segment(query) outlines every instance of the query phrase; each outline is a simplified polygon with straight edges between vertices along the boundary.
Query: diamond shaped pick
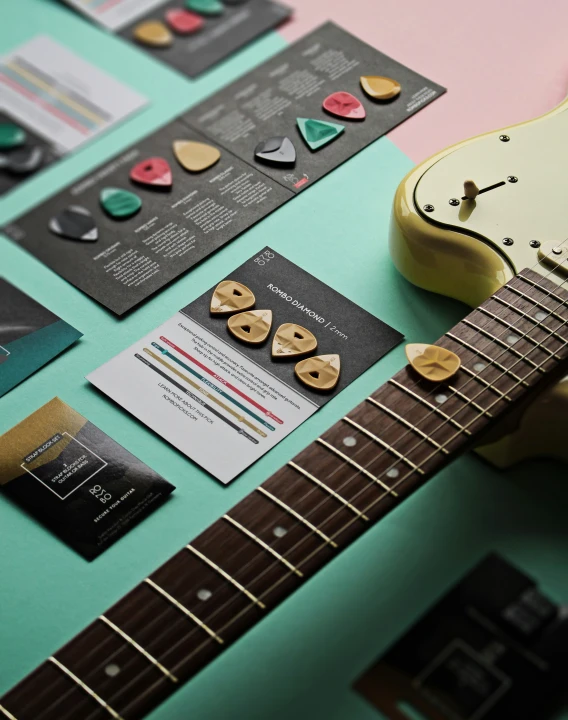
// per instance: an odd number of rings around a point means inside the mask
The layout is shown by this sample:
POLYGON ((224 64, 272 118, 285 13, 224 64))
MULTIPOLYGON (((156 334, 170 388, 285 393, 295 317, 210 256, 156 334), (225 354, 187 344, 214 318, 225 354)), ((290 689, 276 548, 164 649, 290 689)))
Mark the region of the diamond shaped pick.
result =
POLYGON ((219 283, 215 289, 210 304, 210 312, 213 314, 224 314, 238 312, 252 308, 256 302, 255 297, 251 290, 243 284, 232 280, 226 280, 219 283))
POLYGON ((204 26, 204 20, 200 16, 193 12, 180 8, 174 8, 167 11, 165 15, 166 22, 173 31, 181 35, 186 35, 194 33, 198 31, 204 26))
POLYGON ((439 346, 417 343, 415 344, 408 344, 405 349, 407 357, 411 365, 417 373, 427 380, 434 382, 442 382, 450 378, 457 373, 461 364, 460 358, 452 352, 439 346))
POLYGON ((175 140, 173 144, 174 153, 177 159, 183 168, 191 172, 201 172, 207 169, 216 163, 220 159, 221 155, 220 151, 216 148, 208 144, 194 141, 175 140))
POLYGON ((42 147, 38 146, 31 146, 27 147, 20 147, 5 154, 0 155, 0 168, 5 169, 13 174, 24 175, 36 171, 42 164, 44 156, 44 151, 42 147))
POLYGON ((377 100, 389 100, 399 95, 401 91, 401 86, 397 81, 387 77, 379 76, 360 76, 360 82, 361 86, 365 93, 371 98, 377 100))
POLYGON ((323 108, 328 112, 336 116, 354 120, 363 120, 366 116, 366 112, 364 107, 360 101, 354 96, 347 92, 342 91, 333 93, 324 99, 323 104, 323 108))
POLYGON ((102 190, 100 194, 100 201, 103 208, 111 217, 118 219, 124 219, 133 215, 139 211, 142 205, 142 201, 135 193, 122 189, 109 187, 102 190))
POLYGON ((297 363, 295 367, 295 373, 299 380, 310 388, 324 391, 333 389, 337 385, 340 374, 340 356, 335 354, 317 356, 308 358, 297 363))
POLYGON ((131 169, 130 174, 130 179, 140 184, 153 186, 168 187, 172 187, 172 174, 171 169, 168 163, 165 159, 158 157, 152 157, 140 162, 131 169))
POLYGON ((5 150, 14 148, 22 145, 26 139, 26 134, 23 129, 13 123, 7 122, 3 123, 0 123, 0 149, 5 150))
POLYGON ((166 25, 160 21, 154 20, 149 20, 141 23, 134 28, 133 35, 136 41, 142 44, 153 47, 169 47, 173 42, 173 38, 172 34, 166 25))
POLYGON ((313 334, 305 328, 299 325, 291 323, 287 323, 280 326, 276 332, 272 346, 272 357, 277 358, 284 358, 302 355, 312 352, 317 348, 317 340, 313 334))
POLYGON ((254 153, 256 158, 265 162, 277 165, 293 165, 296 159, 296 150, 291 140, 287 137, 271 137, 259 143, 256 147, 254 153))
POLYGON ((92 216, 90 212, 84 207, 75 205, 71 205, 50 219, 48 227, 51 232, 65 238, 78 241, 93 242, 98 239, 98 231, 92 216))
POLYGON ((297 118, 297 124, 304 139, 311 150, 317 150, 330 142, 343 132, 345 126, 337 124, 313 119, 301 118, 297 118))
POLYGON ((219 0, 186 0, 186 6, 188 9, 207 16, 214 16, 221 15, 225 10, 223 3, 219 0))
POLYGON ((249 310, 230 317, 228 321, 228 328, 231 333, 240 340, 252 344, 259 344, 265 341, 270 332, 272 324, 272 310, 249 310))

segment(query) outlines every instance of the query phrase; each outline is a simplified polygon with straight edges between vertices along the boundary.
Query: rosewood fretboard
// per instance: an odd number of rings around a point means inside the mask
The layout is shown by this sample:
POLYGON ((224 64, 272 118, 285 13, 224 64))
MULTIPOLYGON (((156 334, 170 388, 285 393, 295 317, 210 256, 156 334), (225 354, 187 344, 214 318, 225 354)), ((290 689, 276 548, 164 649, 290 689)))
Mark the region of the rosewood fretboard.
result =
POLYGON ((453 379, 437 386, 422 380, 406 367, 194 540, 0 699, 0 715, 13 720, 133 720, 144 717, 342 550, 457 455, 467 449, 509 409, 565 372, 568 358, 568 292, 532 271, 523 271, 437 342, 461 357, 463 366, 453 379))

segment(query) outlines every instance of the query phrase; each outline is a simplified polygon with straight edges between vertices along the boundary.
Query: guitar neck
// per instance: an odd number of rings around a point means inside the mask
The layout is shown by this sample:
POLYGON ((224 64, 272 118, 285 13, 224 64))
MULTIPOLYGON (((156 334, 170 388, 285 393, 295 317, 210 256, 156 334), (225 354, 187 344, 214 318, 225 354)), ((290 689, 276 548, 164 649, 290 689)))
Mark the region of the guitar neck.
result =
POLYGON ((460 371, 446 383, 435 384, 421 379, 407 366, 140 584, 0 699, 0 715, 13 720, 93 720, 142 718, 231 644, 367 529, 415 491, 436 472, 477 441, 503 415, 565 372, 568 355, 568 292, 532 271, 524 270, 436 343, 458 354, 462 362, 460 371))

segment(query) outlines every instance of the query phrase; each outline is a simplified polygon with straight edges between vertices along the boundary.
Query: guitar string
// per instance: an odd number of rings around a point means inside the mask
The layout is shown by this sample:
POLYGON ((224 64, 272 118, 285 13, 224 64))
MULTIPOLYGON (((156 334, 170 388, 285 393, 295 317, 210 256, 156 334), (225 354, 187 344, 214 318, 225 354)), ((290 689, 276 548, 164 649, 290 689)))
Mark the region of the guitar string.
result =
MULTIPOLYGON (((561 324, 556 330, 552 331, 552 333, 545 338, 528 352, 523 357, 516 361, 512 367, 514 367, 522 361, 522 359, 528 355, 542 345, 547 340, 554 335, 552 334, 558 331, 557 330, 562 326, 561 324)), ((485 392, 486 392, 487 388, 484 388, 465 405, 461 407, 460 408, 454 415, 458 414, 466 407, 471 404, 472 401, 477 397, 485 392)), ((397 487, 415 472, 414 470, 410 472, 405 476, 405 477, 400 480, 394 485, 391 488, 391 490, 396 488, 397 487)), ((539 324, 529 330, 529 333, 524 333, 521 337, 525 337, 536 328, 543 328, 541 329, 546 330, 550 331, 550 329, 543 326, 539 323, 539 324)), ((225 605, 219 608, 210 616, 208 616, 207 620, 209 620, 209 617, 212 617, 225 608, 226 605, 230 604, 233 601, 232 600, 228 601, 224 604, 225 605)), ((327 501, 327 497, 326 500, 323 501, 311 511, 310 511, 309 515, 305 516, 306 518, 327 501)), ((459 431, 461 432, 457 433, 445 443, 443 444, 445 445, 452 441, 455 438, 460 436, 462 431, 459 431)), ((262 556, 262 553, 258 553, 258 555, 246 564, 248 565, 246 566, 250 565, 255 562, 257 558, 262 556)), ((382 501, 387 494, 388 496, 388 493, 384 493, 381 497, 374 501, 371 505, 373 505, 377 502, 382 501)), ((388 451, 384 451, 370 462, 374 462, 378 459, 384 455, 388 453, 388 451)), ((432 457, 433 457, 440 451, 439 447, 437 450, 432 453, 431 454, 424 462, 425 462, 432 457)), ((346 484, 351 481, 353 477, 357 476, 358 472, 354 472, 356 473, 353 473, 349 480, 340 487, 342 487, 346 484)), ((495 402, 490 405, 488 409, 489 409, 502 400, 502 398, 498 398, 495 402)), ((505 350, 496 358, 494 358, 492 362, 496 361, 501 356, 506 354, 507 350, 505 350)), ((420 445, 424 444, 425 441, 420 441, 411 449, 411 453, 414 448, 414 447, 418 447, 420 445)), ((301 541, 288 551, 286 552, 288 553, 295 549, 299 545, 304 541, 301 541)), ((435 432, 440 428, 445 426, 448 422, 444 422, 433 432, 435 432)), ((474 377, 466 382, 462 388, 464 387, 475 379, 474 377)), ((411 430, 407 430, 401 437, 401 438, 411 433, 411 430)), ((367 491, 367 487, 366 489, 357 494, 353 499, 354 500, 360 494, 367 491)), ((511 328, 512 327, 507 327, 502 334, 503 334, 508 331, 510 332, 511 328)), ((544 291, 546 290, 546 289, 542 287, 539 283, 536 283, 537 286, 544 291)), ((506 373, 502 373, 495 381, 504 376, 508 374, 506 373)), ((471 424, 477 420, 481 416, 478 416, 467 425, 471 424)), ((551 315, 553 315, 555 311, 551 310, 547 317, 551 317, 551 315)), ((371 442, 366 443, 364 447, 366 447, 373 444, 372 440, 371 442)), ((553 272, 549 272, 545 277, 545 279, 549 277, 549 276, 553 274, 553 272)), ((546 294, 546 297, 550 297, 550 296, 553 292, 553 290, 546 294)), ((567 303, 563 302, 559 305, 558 305, 556 309, 566 304, 567 303)), ((433 412, 428 413, 427 417, 432 415, 435 414, 435 411, 431 411, 433 412)), ((516 322, 518 322, 525 317, 523 314, 516 322)), ((532 371, 527 375, 524 377, 528 377, 536 371, 532 371)), ((398 424, 393 422, 389 424, 389 427, 398 424)), ((547 358, 541 365, 548 361, 548 360, 552 358, 547 358)), ((512 387, 516 387, 522 383, 517 383, 512 387)), ((395 462, 392 467, 395 467, 398 463, 399 462, 395 462)), ((194 631, 191 631, 188 637, 188 638, 192 635, 194 631)), ((297 526, 299 526, 303 525, 300 522, 295 524, 299 525, 297 526)), ((303 500, 306 496, 305 495, 301 497, 303 500)), ((558 287, 562 287, 564 283, 563 283, 558 287)), ((539 262, 535 267, 541 264, 539 262)), ((343 530, 339 531, 340 532, 344 532, 344 528, 343 530)), ((348 524, 348 525, 352 524, 353 520, 352 522, 348 524)), ((524 312, 521 309, 520 312, 524 312)), ((266 571, 268 571, 269 568, 268 567, 266 571)), ((485 348, 488 343, 484 346, 485 348)), ((312 534, 313 533, 309 533, 308 535, 312 534)), ((563 323, 563 326, 565 324, 567 323, 563 323)), ((333 515, 329 518, 333 517, 333 515)), ((347 529, 347 525, 346 527, 345 529, 347 529)), ((261 575, 263 574, 265 573, 261 573, 261 575)), ((546 319, 545 317, 543 320, 546 319)), ((542 319, 541 322, 542 324, 542 319)), ((509 370, 511 369, 510 367, 509 370)), ((371 487, 373 486, 368 486, 371 487)), ((366 510, 368 509, 367 507, 366 510)), ((304 540, 306 539, 305 537, 304 540)))

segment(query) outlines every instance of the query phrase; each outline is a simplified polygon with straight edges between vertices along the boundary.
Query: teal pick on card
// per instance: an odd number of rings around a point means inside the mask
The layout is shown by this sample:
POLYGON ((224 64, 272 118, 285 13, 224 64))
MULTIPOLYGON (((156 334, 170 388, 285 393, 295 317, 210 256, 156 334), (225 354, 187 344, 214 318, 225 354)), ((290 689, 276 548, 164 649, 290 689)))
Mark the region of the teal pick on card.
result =
POLYGON ((345 126, 338 124, 313 119, 303 118, 297 118, 297 124, 304 139, 311 150, 316 150, 330 142, 343 132, 345 126))
POLYGON ((142 207, 142 201, 135 193, 121 189, 115 188, 104 188, 100 194, 100 202, 105 211, 113 218, 126 218, 135 214, 142 207))
POLYGON ((223 4, 220 0, 186 0, 186 6, 188 9, 203 15, 215 16, 220 15, 224 12, 225 8, 223 4))
POLYGON ((22 145, 26 139, 26 134, 24 130, 18 126, 12 123, 0 123, 0 149, 11 149, 22 145))

